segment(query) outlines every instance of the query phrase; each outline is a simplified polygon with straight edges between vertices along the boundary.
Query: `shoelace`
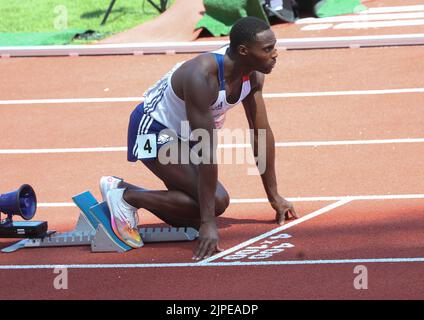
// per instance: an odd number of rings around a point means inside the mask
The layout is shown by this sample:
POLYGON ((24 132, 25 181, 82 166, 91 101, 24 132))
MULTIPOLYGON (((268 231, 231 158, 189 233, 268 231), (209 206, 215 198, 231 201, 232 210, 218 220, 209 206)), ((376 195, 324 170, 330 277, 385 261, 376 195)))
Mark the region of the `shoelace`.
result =
POLYGON ((135 211, 134 214, 134 218, 135 218, 132 225, 133 229, 137 229, 139 222, 139 217, 137 213, 137 211, 135 211))
POLYGON ((137 229, 138 224, 139 222, 139 218, 137 212, 138 211, 123 210, 119 210, 119 212, 118 213, 121 219, 121 220, 126 221, 131 229, 137 229), (131 214, 126 214, 126 212, 128 212, 131 214))
MULTIPOLYGON (((130 211, 132 213, 129 215, 124 214, 129 211, 126 210, 119 210, 119 215, 121 219, 121 220, 126 221, 131 229, 137 229, 139 222, 139 217, 136 210, 134 211, 130 211)), ((115 178, 114 177, 112 181, 108 180, 107 185, 107 187, 109 190, 117 188, 118 185, 122 180, 115 178)))

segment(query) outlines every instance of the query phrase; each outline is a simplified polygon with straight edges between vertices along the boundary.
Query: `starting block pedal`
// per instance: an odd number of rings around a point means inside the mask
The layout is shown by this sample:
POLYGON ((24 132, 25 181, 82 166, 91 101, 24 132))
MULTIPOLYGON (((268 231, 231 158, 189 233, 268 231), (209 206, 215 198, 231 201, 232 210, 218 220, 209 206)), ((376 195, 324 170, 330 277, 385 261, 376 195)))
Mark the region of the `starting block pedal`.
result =
MULTIPOLYGON (((45 236, 40 238, 24 239, 0 251, 7 253, 12 252, 22 248, 48 247, 83 246, 90 245, 92 252, 125 252, 133 249, 118 238, 112 230, 110 219, 110 212, 106 202, 99 203, 88 190, 72 198, 74 202, 81 211, 78 221, 74 230, 70 232, 62 233, 57 233, 54 231, 48 231, 45 236)), ((192 228, 177 228, 170 227, 166 228, 137 228, 144 243, 183 241, 190 241, 195 240, 198 236, 198 231, 192 228)))

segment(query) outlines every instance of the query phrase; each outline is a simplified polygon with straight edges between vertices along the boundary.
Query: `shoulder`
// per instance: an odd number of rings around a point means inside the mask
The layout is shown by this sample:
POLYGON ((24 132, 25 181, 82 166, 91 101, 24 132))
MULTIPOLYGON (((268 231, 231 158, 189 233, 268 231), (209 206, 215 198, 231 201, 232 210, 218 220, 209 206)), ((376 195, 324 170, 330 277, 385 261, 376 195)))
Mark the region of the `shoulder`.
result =
POLYGON ((202 101, 202 104, 207 104, 208 106, 216 100, 219 90, 218 75, 218 69, 214 58, 212 54, 202 54, 184 63, 180 68, 178 78, 180 79, 183 90, 184 100, 191 100, 202 101))
POLYGON ((218 88, 218 84, 217 73, 218 75, 217 65, 214 58, 212 54, 202 54, 186 62, 182 65, 181 70, 183 72, 185 81, 190 81, 188 82, 196 81, 200 81, 205 82, 213 89, 218 88))
POLYGON ((173 74, 171 80, 174 91, 181 99, 186 101, 194 96, 203 95, 205 102, 209 102, 213 103, 213 100, 216 99, 219 89, 218 76, 217 78, 218 70, 214 56, 211 54, 201 54, 181 64, 173 74))

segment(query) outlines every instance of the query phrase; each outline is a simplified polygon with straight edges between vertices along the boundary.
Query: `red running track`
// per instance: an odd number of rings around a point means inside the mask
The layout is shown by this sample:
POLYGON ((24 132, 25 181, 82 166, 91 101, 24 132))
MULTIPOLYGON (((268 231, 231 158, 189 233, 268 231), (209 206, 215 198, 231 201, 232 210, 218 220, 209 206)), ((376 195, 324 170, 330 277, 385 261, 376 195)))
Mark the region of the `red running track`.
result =
MULTIPOLYGON (((424 172, 420 155, 424 152, 424 142, 412 142, 406 139, 424 138, 422 122, 423 92, 355 95, 340 92, 337 96, 266 98, 269 117, 278 142, 317 142, 318 146, 277 147, 277 167, 279 188, 284 197, 297 198, 295 204, 301 216, 311 218, 310 214, 325 207, 328 211, 296 225, 289 221, 285 229, 273 235, 289 234, 287 239, 262 238, 206 265, 192 265, 191 256, 195 243, 150 244, 123 254, 92 254, 88 247, 35 249, 26 249, 0 256, 0 282, 10 298, 57 299, 299 299, 407 299, 423 297, 423 250, 424 172), (69 286, 68 290, 54 290, 54 265, 69 265, 69 286), (368 290, 354 289, 354 267, 365 265, 368 271, 368 290), (321 146, 318 142, 357 140, 357 145, 348 144, 321 146), (264 257, 264 251, 276 246, 284 250, 264 257), (336 202, 347 196, 360 196, 345 203, 336 202), (251 250, 247 256, 240 255, 240 250, 251 250), (409 195, 409 199, 398 199, 397 195, 409 195), (336 203, 341 205, 332 209, 328 206, 336 203), (370 139, 381 141, 368 144, 370 139), (393 143, 387 139, 400 139, 393 143)), ((0 100, 74 98, 139 97, 147 86, 178 60, 190 58, 190 55, 164 56, 0 59, 0 68, 5 76, 0 79, 0 100)), ((321 50, 280 52, 278 68, 267 78, 266 93, 282 93, 422 88, 423 46, 343 50, 321 50)), ((12 190, 23 183, 30 183, 36 190, 40 204, 36 218, 49 221, 50 228, 60 231, 71 230, 79 216, 76 207, 45 207, 45 203, 71 203, 71 196, 89 189, 98 197, 97 182, 102 175, 115 174, 148 188, 163 188, 162 184, 139 164, 125 162, 125 151, 113 152, 0 154, 2 169, 0 173, 1 193, 12 190)), ((135 102, 115 103, 2 104, 0 108, 3 129, 0 150, 13 149, 107 147, 124 147, 128 115, 135 102)), ((222 247, 228 249, 279 227, 273 223, 274 213, 268 204, 254 199, 265 198, 259 177, 247 175, 248 165, 220 165, 220 177, 233 199, 253 199, 253 203, 232 203, 225 215, 218 220, 222 247)), ((240 106, 230 113, 227 128, 247 128, 240 106)), ((161 223, 149 213, 141 212, 141 224, 154 225, 161 223)), ((1 248, 12 242, 1 239, 1 248)))

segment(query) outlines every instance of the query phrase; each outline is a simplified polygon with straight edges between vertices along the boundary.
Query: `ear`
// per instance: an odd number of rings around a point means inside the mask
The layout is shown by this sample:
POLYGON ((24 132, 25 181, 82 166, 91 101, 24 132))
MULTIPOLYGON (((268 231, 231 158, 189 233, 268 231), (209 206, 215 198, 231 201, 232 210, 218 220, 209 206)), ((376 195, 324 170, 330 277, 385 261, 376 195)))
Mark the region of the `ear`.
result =
POLYGON ((243 56, 247 56, 248 54, 248 48, 244 45, 239 45, 238 47, 238 51, 239 55, 243 56))

